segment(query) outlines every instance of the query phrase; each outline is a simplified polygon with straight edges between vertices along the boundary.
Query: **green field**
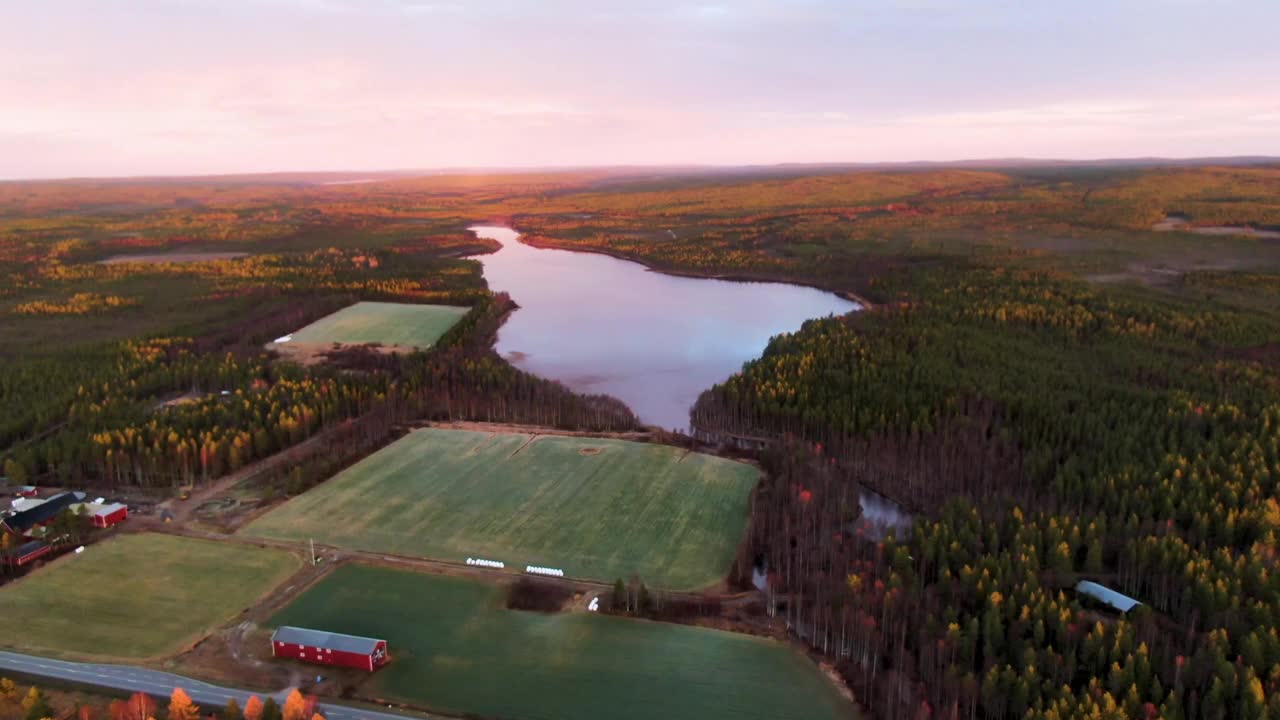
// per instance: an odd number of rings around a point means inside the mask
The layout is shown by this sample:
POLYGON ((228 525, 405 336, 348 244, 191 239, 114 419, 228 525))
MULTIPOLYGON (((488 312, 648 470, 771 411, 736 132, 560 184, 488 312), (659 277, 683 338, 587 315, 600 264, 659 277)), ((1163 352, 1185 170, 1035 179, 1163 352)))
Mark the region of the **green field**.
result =
POLYGON ((502 589, 468 580, 353 565, 341 567, 271 619, 271 626, 287 624, 388 639, 391 662, 374 675, 362 694, 407 702, 443 713, 534 720, 629 720, 733 718, 737 720, 823 720, 853 716, 853 709, 805 657, 776 642, 728 632, 582 613, 544 614, 505 610, 502 589))
POLYGON ((749 465, 666 446, 602 439, 428 429, 416 431, 249 525, 245 532, 256 536, 318 542, 355 549, 461 561, 470 556, 503 561, 509 566, 539 565, 563 569, 568 576, 608 580, 638 574, 651 585, 672 589, 702 588, 725 577, 745 528, 749 495, 759 476, 749 465))
POLYGON ((359 302, 323 318, 292 334, 291 344, 358 344, 377 343, 387 346, 429 348, 468 312, 470 308, 457 306, 371 302, 359 302))
POLYGON ((286 552, 159 534, 129 534, 88 547, 82 555, 68 555, 22 579, 0 589, 0 643, 20 650, 134 659, 173 653, 254 603, 256 599, 272 590, 299 567, 300 561, 286 552))

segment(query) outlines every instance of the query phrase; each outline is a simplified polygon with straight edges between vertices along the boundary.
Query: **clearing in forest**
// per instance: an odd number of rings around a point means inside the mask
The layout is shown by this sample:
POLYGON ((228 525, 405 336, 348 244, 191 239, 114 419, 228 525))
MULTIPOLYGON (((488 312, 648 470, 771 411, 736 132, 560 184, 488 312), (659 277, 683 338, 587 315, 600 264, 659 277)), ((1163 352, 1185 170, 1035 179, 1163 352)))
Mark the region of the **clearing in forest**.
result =
POLYGON ((147 533, 122 535, 87 547, 83 554, 69 554, 0 589, 0 643, 15 649, 43 654, 66 654, 125 659, 147 658, 174 653, 223 623, 275 588, 300 567, 300 559, 286 552, 231 543, 147 533))
POLYGON ((637 574, 650 585, 670 589, 695 589, 712 585, 725 577, 746 527, 749 496, 759 477, 756 468, 742 463, 662 445, 563 436, 419 429, 250 524, 244 532, 255 536, 322 543, 361 550, 458 561, 473 557, 501 561, 516 569, 531 565, 563 569, 567 576, 611 580, 637 574))
POLYGON ((379 344, 389 347, 423 349, 431 347, 469 311, 468 307, 437 305, 372 302, 358 302, 323 318, 291 334, 286 342, 270 343, 269 348, 286 351, 293 345, 312 346, 379 344))
POLYGON ((126 254, 114 255, 98 261, 98 264, 112 264, 135 263, 143 264, 188 263, 206 262, 237 259, 248 256, 247 252, 166 252, 162 253, 138 254, 126 254))
POLYGON ((271 626, 294 625, 388 640, 390 662, 367 680, 360 695, 398 700, 450 715, 523 719, 597 720, 604 715, 613 720, 704 720, 727 717, 736 720, 831 720, 854 717, 854 709, 806 656, 772 640, 710 629, 577 612, 550 614, 506 610, 503 588, 466 579, 346 564, 303 594, 269 621, 271 626))

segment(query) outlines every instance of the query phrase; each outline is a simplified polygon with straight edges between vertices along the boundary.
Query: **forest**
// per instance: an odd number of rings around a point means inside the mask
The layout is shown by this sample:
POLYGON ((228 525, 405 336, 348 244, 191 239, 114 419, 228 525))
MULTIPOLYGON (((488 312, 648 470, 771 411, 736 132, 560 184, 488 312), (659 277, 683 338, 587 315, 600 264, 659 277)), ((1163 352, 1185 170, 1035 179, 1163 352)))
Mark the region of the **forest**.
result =
MULTIPOLYGON (((600 430, 634 429, 636 417, 616 399, 582 396, 513 368, 492 350, 493 336, 519 299, 490 291, 471 255, 494 249, 464 231, 476 220, 508 222, 535 245, 609 253, 675 273, 804 283, 859 298, 864 311, 816 320, 772 340, 761 357, 704 393, 691 412, 699 436, 759 441, 766 477, 757 491, 735 580, 748 584, 753 566, 765 569, 768 607, 814 653, 836 663, 867 715, 879 718, 1166 718, 1175 719, 1280 718, 1280 380, 1280 244, 1243 236, 1195 234, 1196 227, 1280 228, 1280 166, 877 171, 823 170, 704 175, 577 173, 399 179, 346 187, 244 178, 160 184, 70 182, 0 184, 0 455, 10 481, 161 488, 204 483, 290 447, 300 454, 281 486, 297 491, 392 438, 398 426, 420 419, 468 419, 600 430), (471 309, 432 352, 398 355, 350 347, 306 368, 277 360, 262 345, 358 299, 462 305, 471 309), (875 490, 913 513, 911 529, 878 533, 862 521, 857 497, 875 490), (1096 581, 1142 602, 1123 615, 1074 591, 1078 580, 1096 581), (119 254, 174 253, 174 261, 120 262, 119 254), (1169 215, 1187 218, 1188 229, 1156 230, 1169 215)), ((616 592, 631 613, 657 615, 635 587, 616 592)))

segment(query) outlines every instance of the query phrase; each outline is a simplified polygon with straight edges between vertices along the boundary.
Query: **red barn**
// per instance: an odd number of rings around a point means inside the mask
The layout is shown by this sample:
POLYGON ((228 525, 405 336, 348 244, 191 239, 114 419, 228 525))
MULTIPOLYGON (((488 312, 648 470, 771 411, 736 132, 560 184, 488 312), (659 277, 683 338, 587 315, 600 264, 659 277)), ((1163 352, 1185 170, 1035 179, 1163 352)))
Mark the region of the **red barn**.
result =
POLYGON ((93 526, 100 528, 106 528, 114 525, 122 521, 127 518, 128 513, 126 505, 117 503, 93 506, 91 518, 93 526))
POLYGON ((363 669, 371 672, 388 661, 387 642, 382 640, 282 625, 272 635, 273 656, 298 659, 319 664, 363 669))
POLYGON ((40 541, 31 541, 20 546, 4 559, 9 564, 14 567, 22 567, 31 563, 52 551, 52 547, 45 543, 40 541))

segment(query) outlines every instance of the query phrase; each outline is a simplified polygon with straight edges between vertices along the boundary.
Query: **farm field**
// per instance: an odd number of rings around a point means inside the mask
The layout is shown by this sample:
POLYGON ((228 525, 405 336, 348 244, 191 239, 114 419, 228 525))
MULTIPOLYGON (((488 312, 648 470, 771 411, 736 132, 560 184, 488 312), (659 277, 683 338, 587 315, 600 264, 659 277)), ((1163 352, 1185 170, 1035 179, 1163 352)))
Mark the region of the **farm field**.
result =
POLYGON ((459 561, 472 557, 503 561, 509 566, 539 565, 563 569, 568 576, 608 580, 637 574, 650 585, 671 589, 695 589, 714 584, 726 575, 746 526, 749 496, 759 476, 750 465, 660 445, 560 436, 426 429, 415 431, 249 525, 244 532, 261 537, 317 542, 363 550, 459 561))
POLYGON ((287 624, 388 639, 391 662, 371 677, 362 694, 399 700, 450 714, 517 719, 594 720, 604 714, 614 720, 734 718, 740 720, 823 720, 853 716, 854 711, 807 658, 774 641, 707 629, 581 613, 541 614, 505 609, 503 588, 468 580, 348 564, 337 570, 270 619, 271 626, 287 624))
POLYGON ((468 307, 455 306, 377 302, 359 302, 323 318, 293 333, 289 344, 357 344, 378 343, 385 346, 420 348, 429 348, 469 311, 468 307))
POLYGON ((299 567, 300 561, 286 552, 159 534, 128 534, 91 546, 81 555, 69 554, 22 579, 0 588, 0 643, 24 651, 128 659, 146 658, 173 653, 250 605, 280 583, 299 567))

